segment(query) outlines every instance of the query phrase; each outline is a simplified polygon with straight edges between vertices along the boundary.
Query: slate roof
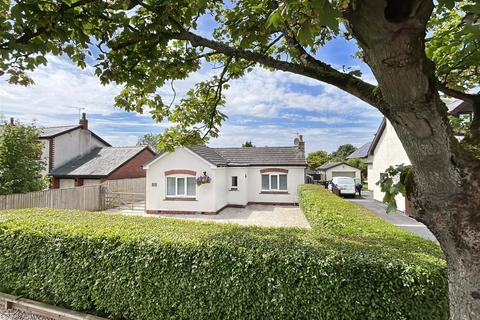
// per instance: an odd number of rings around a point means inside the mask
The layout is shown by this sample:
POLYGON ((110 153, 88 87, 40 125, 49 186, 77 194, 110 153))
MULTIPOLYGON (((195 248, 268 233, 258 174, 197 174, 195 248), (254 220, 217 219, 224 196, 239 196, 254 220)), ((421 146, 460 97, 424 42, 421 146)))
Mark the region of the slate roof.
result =
POLYGON ((193 146, 189 146, 188 149, 189 149, 204 159, 213 164, 216 166, 227 166, 227 160, 223 157, 214 149, 204 145, 195 145, 193 146))
POLYGON ((96 148, 86 155, 71 161, 60 167, 53 170, 50 174, 55 177, 66 177, 89 178, 97 178, 106 177, 148 147, 144 146, 139 146, 137 147, 108 147, 96 148))
POLYGON ((41 132, 39 136, 41 138, 49 138, 57 136, 74 130, 81 127, 81 125, 69 125, 67 126, 47 127, 38 129, 41 131, 41 132))
MULTIPOLYGON (((202 158, 218 167, 234 167, 257 166, 263 166, 267 165, 276 166, 306 166, 305 155, 297 146, 283 147, 249 147, 227 148, 213 148, 203 145, 187 146, 187 148, 202 158)), ((151 163, 163 155, 163 152, 156 155, 158 156, 149 163, 151 163)))
POLYGON ((270 165, 293 166, 306 166, 305 155, 297 146, 291 146, 289 147, 252 147, 230 148, 215 148, 213 149, 226 160, 228 166, 259 166, 270 165))
POLYGON ((373 141, 369 141, 371 142, 366 143, 359 148, 347 157, 347 159, 358 158, 367 158, 368 156, 368 152, 373 141))

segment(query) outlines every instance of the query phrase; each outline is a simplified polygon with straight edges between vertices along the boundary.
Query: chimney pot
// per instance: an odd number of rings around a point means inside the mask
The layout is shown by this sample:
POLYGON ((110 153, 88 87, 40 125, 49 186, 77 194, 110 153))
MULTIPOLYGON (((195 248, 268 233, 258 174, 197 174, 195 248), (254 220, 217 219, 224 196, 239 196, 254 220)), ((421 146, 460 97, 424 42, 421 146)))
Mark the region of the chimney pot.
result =
POLYGON ((82 117, 79 122, 79 123, 82 127, 83 129, 88 130, 88 119, 86 117, 86 113, 82 113, 82 117))

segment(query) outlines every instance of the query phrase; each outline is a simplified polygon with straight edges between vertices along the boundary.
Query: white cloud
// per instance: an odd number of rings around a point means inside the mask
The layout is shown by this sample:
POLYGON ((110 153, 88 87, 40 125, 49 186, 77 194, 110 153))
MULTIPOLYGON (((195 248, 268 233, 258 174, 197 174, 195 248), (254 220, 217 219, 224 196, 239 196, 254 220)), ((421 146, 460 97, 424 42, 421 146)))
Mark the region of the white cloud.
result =
POLYGON ((240 147, 245 141, 250 140, 257 146, 292 146, 297 133, 304 135, 306 143, 306 151, 310 152, 318 150, 325 150, 329 152, 336 150, 339 145, 350 143, 358 147, 367 142, 372 140, 377 128, 376 125, 371 125, 364 128, 347 127, 341 128, 328 128, 290 127, 279 124, 275 125, 257 126, 253 127, 244 125, 234 125, 227 122, 222 128, 219 138, 211 140, 210 145, 216 147, 240 147))
MULTIPOLYGON (((291 145, 297 132, 305 134, 307 150, 324 149, 330 151, 336 148, 339 144, 348 143, 359 145, 371 139, 380 118, 379 112, 372 107, 332 86, 301 76, 279 71, 271 72, 261 68, 255 68, 252 72, 240 79, 233 81, 229 90, 225 91, 227 104, 224 111, 235 120, 225 122, 221 130, 221 136, 212 142, 212 145, 238 146, 250 138, 257 145, 291 145), (269 125, 259 126, 257 122, 268 122, 269 125)), ((114 108, 114 97, 120 90, 120 86, 112 85, 102 86, 91 67, 81 70, 71 63, 59 57, 49 57, 49 65, 38 69, 31 75, 37 84, 27 87, 9 85, 6 81, 0 82, 0 113, 4 113, 7 117, 13 116, 27 122, 36 119, 41 126, 71 124, 77 122, 78 112, 75 107, 84 107, 86 112, 92 115, 90 125, 92 129, 114 145, 122 145, 135 144, 138 136, 148 132, 161 132, 167 123, 157 124, 149 119, 149 115, 129 114, 114 108)), ((195 83, 207 79, 214 71, 205 67, 187 79, 175 82, 176 99, 177 103, 195 83)), ((173 96, 170 83, 159 90, 166 104, 173 96)))
POLYGON ((227 100, 226 113, 230 115, 245 115, 257 117, 269 117, 280 115, 284 109, 293 109, 334 114, 335 116, 358 115, 364 117, 378 117, 378 111, 373 107, 333 86, 311 79, 297 75, 279 71, 271 72, 261 68, 257 68, 242 78, 231 83, 231 88, 225 92, 227 100), (306 86, 307 90, 300 86, 306 86))
POLYGON ((6 81, 0 82, 0 112, 7 114, 13 114, 26 120, 37 119, 42 123, 53 124, 57 121, 53 118, 58 115, 75 115, 79 112, 75 108, 84 108, 88 112, 105 115, 111 114, 118 111, 113 108, 113 98, 119 92, 120 88, 114 85, 102 86, 93 73, 93 68, 88 67, 84 70, 79 70, 76 66, 57 57, 49 57, 49 64, 36 70, 31 74, 36 84, 26 87, 13 85, 9 85, 6 81))

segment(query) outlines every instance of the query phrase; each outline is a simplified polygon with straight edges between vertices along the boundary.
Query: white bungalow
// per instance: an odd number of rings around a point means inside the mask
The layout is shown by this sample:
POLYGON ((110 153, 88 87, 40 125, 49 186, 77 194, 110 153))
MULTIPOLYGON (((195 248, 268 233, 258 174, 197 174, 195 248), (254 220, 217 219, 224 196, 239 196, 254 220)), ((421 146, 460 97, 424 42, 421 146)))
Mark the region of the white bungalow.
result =
POLYGON ((176 148, 174 152, 160 154, 152 161, 145 165, 147 185, 146 192, 146 213, 217 213, 227 207, 243 207, 250 203, 265 204, 294 204, 298 202, 297 195, 297 187, 305 182, 305 172, 306 166, 303 137, 301 136, 295 140, 295 146, 285 147, 253 147, 231 148, 212 148, 202 145, 176 148), (199 180, 206 182, 202 184, 199 180))

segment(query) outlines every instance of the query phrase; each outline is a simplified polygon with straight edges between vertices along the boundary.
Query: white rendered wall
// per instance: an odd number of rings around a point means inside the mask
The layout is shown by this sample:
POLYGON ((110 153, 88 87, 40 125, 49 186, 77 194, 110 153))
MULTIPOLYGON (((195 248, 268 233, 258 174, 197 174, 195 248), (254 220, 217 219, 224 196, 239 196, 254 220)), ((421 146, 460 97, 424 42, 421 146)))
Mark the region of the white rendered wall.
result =
POLYGON ((62 135, 58 136, 54 138, 54 168, 58 168, 64 164, 80 156, 82 156, 88 153, 95 148, 99 147, 103 147, 106 145, 100 141, 93 136, 90 131, 81 129, 77 129, 62 135))
POLYGON ((283 167, 267 166, 270 168, 280 168, 288 170, 287 181, 287 189, 288 193, 284 194, 270 194, 262 193, 261 186, 261 175, 260 170, 267 167, 249 167, 247 176, 248 182, 248 202, 263 202, 270 203, 268 202, 289 203, 298 203, 297 189, 299 185, 305 183, 305 167, 283 167))
POLYGON ((368 190, 373 190, 373 187, 378 180, 376 182, 373 176, 373 163, 368 163, 367 166, 367 176, 368 190))
POLYGON ((228 200, 228 204, 239 205, 245 205, 249 202, 248 197, 248 191, 249 187, 248 182, 248 168, 243 167, 241 168, 228 167, 226 171, 227 180, 226 182, 225 189, 227 190, 228 200), (231 190, 231 184, 232 176, 238 176, 238 186, 237 190, 231 190))
MULTIPOLYGON (((174 152, 167 154, 157 161, 148 166, 146 177, 146 210, 194 211, 211 212, 218 210, 217 208, 221 206, 222 198, 217 203, 216 192, 216 185, 217 179, 225 186, 225 177, 224 168, 216 168, 200 158, 187 149, 183 148, 177 148, 174 152), (165 200, 166 196, 166 186, 165 171, 172 170, 181 170, 183 169, 196 171, 196 176, 202 175, 205 170, 212 179, 211 183, 196 187, 196 201, 179 201, 165 200), (151 186, 156 183, 156 187, 151 186)), ((192 177, 189 175, 174 175, 177 177, 192 177)))
MULTIPOLYGON (((409 159, 394 129, 388 120, 385 129, 382 134, 374 151, 372 168, 368 172, 368 177, 369 189, 373 190, 373 196, 375 200, 382 201, 384 196, 384 194, 376 184, 380 179, 380 174, 385 172, 388 167, 403 164, 407 165, 411 164, 409 159)), ((405 198, 400 195, 396 197, 397 206, 398 210, 405 211, 405 198)))

